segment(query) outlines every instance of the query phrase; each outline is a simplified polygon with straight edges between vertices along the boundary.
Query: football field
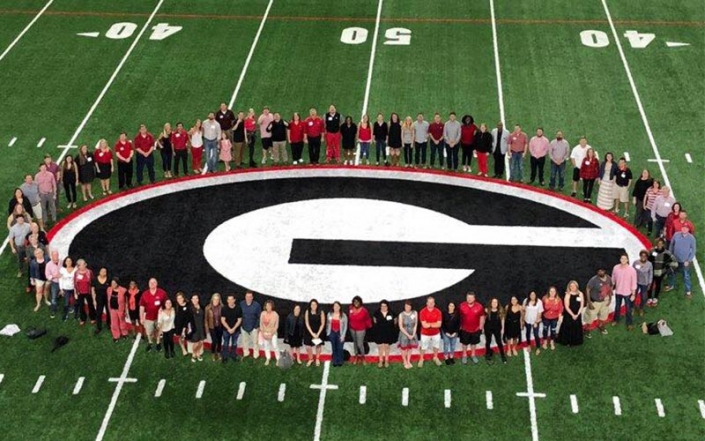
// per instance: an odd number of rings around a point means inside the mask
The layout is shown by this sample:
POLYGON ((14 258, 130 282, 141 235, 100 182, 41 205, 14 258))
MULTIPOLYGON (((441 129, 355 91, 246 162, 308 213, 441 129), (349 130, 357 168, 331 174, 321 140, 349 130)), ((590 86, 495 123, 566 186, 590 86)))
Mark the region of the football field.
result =
MULTIPOLYGON (((559 129, 573 146, 583 134, 602 157, 608 151, 627 158, 636 177, 644 168, 671 188, 697 227, 699 262, 705 261, 705 202, 703 195, 705 167, 705 10, 700 0, 585 0, 358 0, 338 1, 316 0, 21 0, 0 0, 0 185, 6 198, 49 152, 55 159, 76 154, 76 147, 106 138, 111 145, 123 129, 132 137, 142 123, 156 136, 165 122, 183 121, 187 128, 225 102, 235 111, 267 106, 286 117, 316 107, 321 115, 332 102, 343 115, 398 115, 472 114, 476 123, 521 125, 529 136, 542 126, 551 140, 559 129)), ((372 440, 390 438, 409 440, 492 439, 678 439, 705 439, 705 285, 700 264, 693 269, 693 298, 686 301, 680 276, 676 290, 663 294, 658 307, 635 319, 636 331, 609 327, 609 335, 596 335, 581 346, 510 358, 508 363, 424 367, 406 371, 398 362, 387 369, 357 366, 279 369, 249 360, 237 364, 190 363, 187 358, 165 359, 161 353, 146 353, 138 339, 113 343, 108 332, 95 336, 91 328, 49 318, 46 307, 33 314, 34 296, 24 293, 25 280, 16 278, 16 260, 4 242, 0 259, 0 323, 47 328, 49 335, 33 342, 21 335, 0 338, 0 417, 4 439, 90 440, 159 439, 219 439, 372 440), (666 318, 676 334, 669 338, 642 336, 638 324, 666 318), (60 334, 70 337, 69 345, 51 354, 52 339, 60 334)), ((168 238, 169 256, 196 252, 177 236, 168 238)), ((144 219, 144 235, 154 238, 156 220, 144 219)), ((112 254, 143 252, 138 248, 106 250, 112 254)))

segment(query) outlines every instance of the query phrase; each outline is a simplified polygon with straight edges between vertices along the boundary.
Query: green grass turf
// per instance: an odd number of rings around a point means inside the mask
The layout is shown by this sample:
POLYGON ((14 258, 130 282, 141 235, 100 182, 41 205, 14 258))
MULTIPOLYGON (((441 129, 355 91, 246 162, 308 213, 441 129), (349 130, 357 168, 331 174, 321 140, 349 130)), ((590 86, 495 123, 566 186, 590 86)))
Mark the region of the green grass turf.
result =
MULTIPOLYGON (((677 335, 667 340, 612 328, 608 336, 596 336, 582 347, 531 357, 535 391, 548 394, 536 403, 539 438, 700 439, 704 430, 696 400, 705 399, 705 390, 698 380, 705 373, 703 296, 697 287, 693 301, 684 302, 681 288, 665 295, 658 311, 647 311, 646 319, 668 318, 677 335), (621 396, 623 416, 613 416, 611 396, 621 396), (667 417, 657 418, 653 398, 662 398, 667 417), (571 414, 569 394, 577 394, 581 413, 571 414)), ((630 152, 634 171, 646 167, 660 175, 645 131, 600 2, 524 1, 497 0, 498 36, 507 123, 520 121, 529 133, 540 124, 550 133, 561 127, 571 142, 585 132, 598 151, 630 152), (598 29, 610 34, 610 45, 602 49, 586 48, 579 41, 580 30, 598 29)), ((106 31, 113 22, 130 21, 142 25, 158 2, 63 1, 57 1, 0 65, 0 120, 0 150, 4 158, 0 182, 8 195, 29 166, 70 138, 133 40, 82 39, 75 32, 106 31), (14 147, 5 146, 13 135, 19 138, 14 147), (48 138, 43 148, 35 148, 40 137, 48 138)), ((159 354, 144 354, 141 346, 128 373, 139 382, 125 385, 106 433, 106 439, 231 438, 236 427, 241 439, 271 439, 286 430, 291 439, 312 439, 319 392, 308 387, 321 381, 321 369, 296 368, 286 373, 246 363, 241 365, 191 364, 179 358, 168 362, 159 354), (276 402, 278 384, 287 383, 286 401, 276 402), (161 399, 153 397, 159 379, 168 380, 161 399), (248 383, 243 401, 234 399, 240 381, 248 383), (202 400, 194 397, 200 380, 208 381, 202 400)), ((327 394, 321 439, 374 439, 399 435, 405 439, 530 438, 528 400, 514 395, 527 389, 523 361, 512 358, 507 366, 434 367, 406 372, 398 364, 382 372, 375 367, 331 369, 329 383, 341 387, 327 394), (443 408, 443 389, 452 389, 452 409, 443 408), (495 409, 485 409, 484 391, 493 391, 495 409), (358 404, 359 385, 367 385, 367 404, 358 404), (410 388, 409 407, 401 407, 401 388, 410 388)), ((144 121, 156 135, 164 121, 191 121, 230 99, 267 2, 166 0, 153 22, 184 26, 184 30, 159 43, 142 39, 77 141, 93 145, 100 136, 113 142, 122 128, 131 131, 144 121), (193 14, 234 16, 229 18, 186 17, 193 14)), ((0 290, 6 298, 0 322, 50 328, 50 335, 32 343, 21 337, 1 340, 0 419, 8 439, 94 439, 115 387, 106 379, 120 375, 132 342, 113 345, 105 332, 98 337, 71 321, 64 324, 30 312, 32 301, 23 291, 23 280, 15 279, 15 262, 7 253, 0 261, 0 290), (49 356, 50 340, 61 332, 72 338, 69 346, 49 356), (39 394, 29 393, 40 373, 48 376, 39 394), (77 377, 87 377, 80 395, 71 395, 77 377)), ((493 123, 499 115, 488 1, 446 2, 443 7, 428 7, 428 2, 387 0, 383 7, 368 113, 471 112, 478 119, 493 123), (385 29, 398 26, 413 30, 410 47, 383 46, 385 29), (465 20, 430 23, 425 18, 465 20)), ((377 2, 275 1, 234 108, 270 106, 286 114, 336 102, 341 112, 358 116, 362 108, 377 2), (358 46, 339 43, 341 30, 355 25, 369 29, 368 41, 358 46)), ((675 191, 700 227, 705 211, 699 188, 705 170, 699 141, 705 134, 702 123, 704 12, 696 0, 665 6, 663 1, 608 1, 619 35, 630 28, 658 36, 647 49, 636 50, 621 40, 657 143, 675 191), (690 48, 665 49, 665 41, 692 42, 690 48), (684 152, 692 153, 694 164, 685 162, 684 152), (683 22, 679 26, 654 21, 683 22)), ((28 9, 28 13, 0 13, 0 48, 7 46, 45 3, 33 0, 1 9, 28 9)), ((696 237, 705 241, 702 227, 696 237)))

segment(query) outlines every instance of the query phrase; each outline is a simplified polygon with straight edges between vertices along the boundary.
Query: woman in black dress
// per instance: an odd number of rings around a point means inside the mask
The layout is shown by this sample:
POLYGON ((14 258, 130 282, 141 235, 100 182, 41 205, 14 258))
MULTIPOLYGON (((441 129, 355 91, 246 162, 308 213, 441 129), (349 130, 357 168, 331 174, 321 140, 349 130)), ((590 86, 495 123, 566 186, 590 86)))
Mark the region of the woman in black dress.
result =
POLYGON ((157 148, 160 152, 164 177, 168 178, 172 177, 171 170, 172 165, 173 151, 171 139, 172 129, 170 123, 166 123, 157 141, 157 148))
POLYGON ((188 331, 188 326, 192 319, 190 308, 183 292, 179 290, 176 294, 176 304, 175 308, 176 312, 174 327, 174 333, 178 337, 183 356, 188 356, 188 351, 187 340, 186 335, 188 331))
POLYGON ((390 119, 388 137, 388 146, 390 150, 391 160, 391 165, 395 167, 399 165, 402 145, 402 128, 398 113, 392 113, 390 119))
POLYGON ((306 347, 308 360, 306 365, 309 366, 314 362, 314 356, 313 354, 315 346, 315 360, 316 366, 320 366, 320 356, 323 344, 323 340, 325 325, 325 317, 324 312, 320 309, 318 301, 314 299, 309 302, 309 307, 306 311, 305 316, 305 329, 303 338, 303 342, 306 347))
POLYGON ((86 202, 88 197, 94 199, 91 186, 96 176, 96 167, 93 155, 88 149, 87 145, 83 144, 79 149, 79 152, 75 159, 78 169, 78 180, 80 184, 84 202, 86 202))
POLYGON ((342 146, 344 154, 344 165, 354 165, 355 159, 355 148, 357 132, 357 125, 353 121, 351 116, 347 116, 343 125, 342 125, 340 130, 342 138, 342 146))
POLYGON ((192 344, 192 362, 203 361, 202 357, 204 345, 204 341, 206 337, 205 324, 205 313, 200 304, 200 298, 198 294, 193 294, 191 298, 191 305, 190 310, 191 314, 190 329, 190 337, 189 339, 192 344))
POLYGON ((501 356, 503 363, 507 362, 502 341, 502 335, 505 329, 505 311, 497 298, 492 298, 489 303, 489 306, 485 309, 486 316, 484 325, 485 345, 485 358, 490 364, 492 361, 493 353, 491 346, 492 337, 494 336, 495 341, 501 356))
POLYGON ((577 281, 570 281, 568 284, 566 294, 564 298, 564 308, 563 319, 557 340, 560 344, 568 346, 577 346, 583 344, 582 314, 584 310, 585 300, 584 294, 579 289, 577 281))
POLYGON ((288 344, 290 348, 289 350, 291 358, 296 360, 297 364, 301 364, 301 353, 300 349, 303 345, 304 328, 305 326, 303 317, 301 313, 301 306, 297 304, 294 307, 292 312, 287 317, 285 327, 285 334, 284 343, 288 344))
POLYGON ((399 332, 397 322, 397 315, 389 308, 389 304, 387 300, 382 300, 379 305, 373 316, 373 322, 374 332, 376 336, 376 342, 378 345, 378 352, 379 358, 378 367, 389 367, 389 361, 390 345, 397 342, 399 332))
POLYGON ((76 165, 72 156, 68 155, 62 163, 61 170, 61 179, 62 179, 67 201, 68 201, 68 208, 76 208, 77 191, 76 191, 78 179, 78 175, 76 165))
POLYGON ((510 303, 506 308, 506 316, 505 321, 504 336, 507 342, 507 356, 517 356, 518 354, 517 347, 520 341, 520 336, 523 323, 523 309, 516 296, 511 296, 510 303))

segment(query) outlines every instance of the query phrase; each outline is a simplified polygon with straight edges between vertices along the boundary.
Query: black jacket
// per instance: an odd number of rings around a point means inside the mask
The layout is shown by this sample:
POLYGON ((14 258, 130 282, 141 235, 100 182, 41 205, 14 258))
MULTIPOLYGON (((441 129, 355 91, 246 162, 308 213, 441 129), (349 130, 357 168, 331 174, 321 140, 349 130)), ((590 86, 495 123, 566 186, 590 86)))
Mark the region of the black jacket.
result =
POLYGON ((492 144, 493 140, 490 132, 485 132, 483 133, 479 130, 475 132, 474 143, 476 151, 483 153, 491 153, 492 149, 492 144))

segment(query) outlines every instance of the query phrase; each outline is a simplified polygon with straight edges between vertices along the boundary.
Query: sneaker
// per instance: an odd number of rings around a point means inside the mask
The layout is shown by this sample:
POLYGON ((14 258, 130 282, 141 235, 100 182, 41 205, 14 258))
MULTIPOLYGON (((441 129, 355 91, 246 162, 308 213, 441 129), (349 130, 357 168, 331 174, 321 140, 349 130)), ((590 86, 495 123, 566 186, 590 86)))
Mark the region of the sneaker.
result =
POLYGON ((467 365, 467 356, 463 355, 465 356, 462 356, 461 362, 463 365, 467 365))
POLYGON ((422 368, 424 364, 424 360, 422 358, 420 361, 419 359, 418 366, 420 368, 422 368))
MULTIPOLYGON (((434 362, 437 366, 441 366, 442 364, 442 363, 439 358, 434 358, 434 362)), ((449 360, 446 360, 446 364, 449 365, 449 360)))
POLYGON ((603 328, 602 330, 601 328, 601 334, 605 335, 609 334, 608 333, 607 329, 603 328))
POLYGON ((50 316, 51 319, 54 319, 55 318, 55 314, 53 313, 51 313, 50 316))
POLYGON ((674 288, 674 286, 667 286, 664 288, 664 292, 668 292, 673 290, 674 288))
POLYGON ((652 299, 648 299, 646 303, 647 308, 648 307, 652 306, 653 302, 653 300, 652 299))
POLYGON ((586 332, 585 334, 585 338, 590 339, 592 338, 592 336, 590 332, 586 332))
POLYGON ((450 366, 451 364, 451 360, 449 359, 445 359, 445 365, 450 366))
POLYGON ((296 165, 298 164, 298 161, 292 161, 294 162, 291 164, 296 165))
POLYGON ((472 360, 474 364, 477 364, 479 361, 477 357, 476 356, 472 356, 472 360))
POLYGON ((261 164, 264 164, 262 165, 266 164, 266 158, 263 158, 261 162, 261 164))
POLYGON ((156 346, 156 350, 157 352, 161 352, 162 346, 162 345, 158 343, 156 346))

